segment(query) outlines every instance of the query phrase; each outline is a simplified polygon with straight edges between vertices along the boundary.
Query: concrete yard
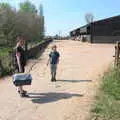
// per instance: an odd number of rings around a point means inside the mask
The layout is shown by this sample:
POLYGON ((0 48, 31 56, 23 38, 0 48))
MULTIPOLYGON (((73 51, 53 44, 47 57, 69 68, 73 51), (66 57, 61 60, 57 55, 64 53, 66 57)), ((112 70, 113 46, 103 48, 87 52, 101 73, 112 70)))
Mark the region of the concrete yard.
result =
POLYGON ((90 111, 92 103, 100 82, 100 78, 105 71, 107 70, 108 66, 112 63, 113 59, 114 51, 114 44, 96 44, 82 43, 78 41, 66 40, 56 40, 50 44, 41 57, 37 60, 30 60, 25 70, 29 70, 31 66, 35 63, 30 73, 31 73, 33 77, 33 81, 31 86, 25 87, 29 94, 29 98, 21 98, 17 93, 16 89, 13 84, 11 77, 1 78, 0 83, 0 120, 88 120, 90 115, 90 111), (50 81, 50 72, 48 67, 46 67, 46 64, 51 47, 54 43, 57 45, 61 56, 60 59, 60 63, 58 67, 57 82, 52 84, 50 81))

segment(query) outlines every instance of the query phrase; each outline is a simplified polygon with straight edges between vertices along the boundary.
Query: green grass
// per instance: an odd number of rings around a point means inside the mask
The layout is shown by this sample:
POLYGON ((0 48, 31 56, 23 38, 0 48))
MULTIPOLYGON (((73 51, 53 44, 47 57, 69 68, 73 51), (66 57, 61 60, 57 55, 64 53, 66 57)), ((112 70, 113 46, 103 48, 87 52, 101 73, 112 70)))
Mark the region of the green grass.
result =
POLYGON ((11 73, 11 54, 10 56, 9 51, 12 51, 12 48, 8 47, 0 47, 0 59, 2 62, 3 70, 1 74, 2 76, 7 75, 10 73, 11 73))
POLYGON ((10 53, 8 52, 12 50, 12 48, 8 47, 3 47, 5 48, 0 48, 0 57, 2 57, 10 53))
POLYGON ((105 74, 99 91, 95 98, 96 98, 94 105, 93 103, 92 112, 92 118, 90 119, 97 120, 120 120, 120 74, 119 69, 112 69, 108 71, 109 72, 105 74))

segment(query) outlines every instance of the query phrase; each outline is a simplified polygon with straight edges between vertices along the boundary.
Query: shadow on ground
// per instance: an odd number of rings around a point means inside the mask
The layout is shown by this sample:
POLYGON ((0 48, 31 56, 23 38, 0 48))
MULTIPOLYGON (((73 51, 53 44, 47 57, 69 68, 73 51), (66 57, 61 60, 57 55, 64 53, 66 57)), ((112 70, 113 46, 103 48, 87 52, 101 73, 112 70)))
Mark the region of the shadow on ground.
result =
POLYGON ((92 82, 92 80, 56 80, 59 82, 69 82, 73 83, 82 82, 92 82))
POLYGON ((31 100, 33 103, 42 104, 53 102, 55 102, 62 99, 68 99, 74 97, 82 97, 83 95, 82 94, 78 94, 66 93, 61 93, 52 92, 48 93, 28 93, 30 99, 31 98, 33 99, 31 100))

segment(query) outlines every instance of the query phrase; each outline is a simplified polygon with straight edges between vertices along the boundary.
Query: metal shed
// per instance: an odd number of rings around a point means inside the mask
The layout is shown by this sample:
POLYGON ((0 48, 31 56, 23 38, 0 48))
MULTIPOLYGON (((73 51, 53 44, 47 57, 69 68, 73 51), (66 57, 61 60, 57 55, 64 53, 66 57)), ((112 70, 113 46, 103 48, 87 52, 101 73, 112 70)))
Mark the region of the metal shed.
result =
POLYGON ((91 23, 76 29, 70 32, 70 36, 73 37, 77 37, 82 38, 80 37, 84 36, 86 40, 87 41, 91 43, 114 43, 119 40, 120 40, 120 15, 118 16, 116 16, 112 17, 97 21, 95 21, 91 23))

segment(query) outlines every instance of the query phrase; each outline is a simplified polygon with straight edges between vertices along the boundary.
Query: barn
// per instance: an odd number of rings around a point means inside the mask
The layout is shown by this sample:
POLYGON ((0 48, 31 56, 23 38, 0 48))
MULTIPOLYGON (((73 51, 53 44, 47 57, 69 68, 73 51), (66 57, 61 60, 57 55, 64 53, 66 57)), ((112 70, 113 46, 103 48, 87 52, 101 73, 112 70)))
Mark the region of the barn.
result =
POLYGON ((119 40, 120 40, 120 15, 112 17, 97 21, 95 21, 91 23, 76 29, 70 32, 70 37, 71 35, 72 39, 83 41, 87 41, 91 43, 114 43, 119 40))

